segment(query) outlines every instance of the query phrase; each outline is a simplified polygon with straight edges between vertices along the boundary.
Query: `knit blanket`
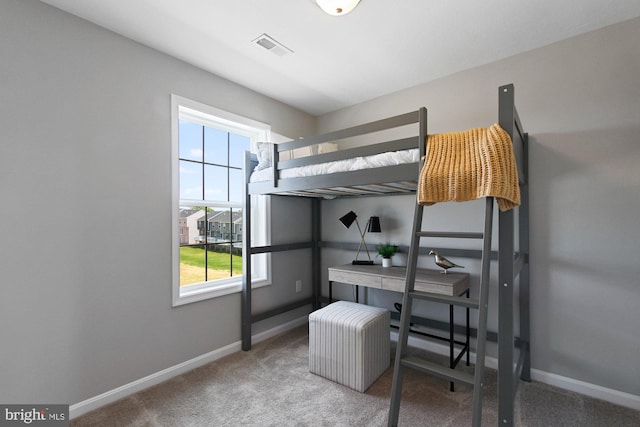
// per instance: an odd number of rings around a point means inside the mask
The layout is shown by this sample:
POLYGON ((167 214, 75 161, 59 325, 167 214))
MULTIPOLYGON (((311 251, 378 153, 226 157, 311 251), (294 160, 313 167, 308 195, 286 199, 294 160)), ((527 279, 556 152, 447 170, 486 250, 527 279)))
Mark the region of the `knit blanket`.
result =
POLYGON ((520 205, 520 193, 517 168, 511 139, 508 133, 497 124, 487 128, 478 128, 465 131, 431 135, 428 136, 426 160, 420 174, 418 185, 418 203, 425 205, 448 201, 463 201, 492 196, 496 198, 500 211, 506 211, 520 205))

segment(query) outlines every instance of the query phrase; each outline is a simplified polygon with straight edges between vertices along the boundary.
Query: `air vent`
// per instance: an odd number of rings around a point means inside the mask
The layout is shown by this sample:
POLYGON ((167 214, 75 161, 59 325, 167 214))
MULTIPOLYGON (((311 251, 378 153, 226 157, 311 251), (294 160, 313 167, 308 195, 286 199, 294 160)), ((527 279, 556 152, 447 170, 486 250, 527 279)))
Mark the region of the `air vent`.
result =
POLYGON ((280 43, 267 34, 262 34, 262 35, 253 40, 252 42, 265 49, 279 56, 284 56, 293 53, 293 51, 280 43))

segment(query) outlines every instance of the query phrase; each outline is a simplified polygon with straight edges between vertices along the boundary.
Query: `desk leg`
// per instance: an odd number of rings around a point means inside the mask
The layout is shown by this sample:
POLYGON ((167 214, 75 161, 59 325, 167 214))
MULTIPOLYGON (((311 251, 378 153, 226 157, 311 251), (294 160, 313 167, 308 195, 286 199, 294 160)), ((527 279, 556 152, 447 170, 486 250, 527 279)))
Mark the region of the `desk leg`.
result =
MULTIPOLYGON (((450 354, 450 368, 453 369, 455 368, 454 343, 454 305, 449 305, 449 332, 450 354)), ((455 391, 454 382, 450 380, 450 391, 453 392, 455 391)))
POLYGON ((333 301, 332 296, 332 292, 333 282, 331 281, 329 281, 329 303, 330 305, 333 301))
MULTIPOLYGON (((470 364, 470 309, 468 306, 466 309, 466 346, 467 350, 466 355, 466 365, 469 366, 470 364)), ((470 296, 470 291, 471 290, 467 289, 466 294, 467 298, 471 297, 470 296)))

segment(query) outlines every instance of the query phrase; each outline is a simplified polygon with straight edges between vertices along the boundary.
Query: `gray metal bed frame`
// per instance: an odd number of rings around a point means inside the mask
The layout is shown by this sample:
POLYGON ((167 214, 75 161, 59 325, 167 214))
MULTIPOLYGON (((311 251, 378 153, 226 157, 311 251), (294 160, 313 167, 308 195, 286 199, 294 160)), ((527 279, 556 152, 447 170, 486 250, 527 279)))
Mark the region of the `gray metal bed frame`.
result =
MULTIPOLYGON (((320 204, 323 196, 341 197, 408 194, 416 191, 420 164, 416 163, 301 178, 279 179, 279 172, 283 169, 418 147, 424 154, 424 144, 427 134, 427 109, 421 108, 416 111, 337 131, 275 145, 272 150, 273 164, 273 175, 269 181, 249 183, 249 177, 257 163, 256 156, 246 152, 244 168, 247 186, 244 199, 243 216, 244 231, 242 305, 242 350, 251 350, 252 324, 299 307, 312 305, 314 310, 321 308, 320 251, 323 247, 353 247, 321 241, 320 218, 320 204), (264 253, 304 249, 311 249, 313 296, 263 313, 253 314, 251 307, 251 255, 264 253), (256 247, 251 247, 251 198, 253 194, 309 197, 312 205, 312 239, 304 242, 256 247), (419 129, 416 136, 291 160, 279 161, 279 152, 372 133, 416 123, 419 129)), ((499 86, 499 123, 511 136, 518 165, 521 194, 521 204, 518 210, 517 228, 514 210, 499 213, 499 250, 491 256, 498 261, 499 302, 498 307, 498 332, 490 335, 498 338, 498 387, 499 421, 501 425, 513 425, 515 395, 519 378, 530 382, 529 307, 529 207, 528 182, 528 135, 523 129, 515 105, 514 84, 499 86), (519 304, 519 335, 515 334, 514 304, 519 304), (519 279, 518 301, 514 301, 516 278, 519 279), (518 236, 519 248, 515 247, 516 232, 518 236), (516 348, 520 353, 515 361, 516 348)), ((481 258, 481 250, 452 249, 442 248, 448 255, 475 258, 481 258)))

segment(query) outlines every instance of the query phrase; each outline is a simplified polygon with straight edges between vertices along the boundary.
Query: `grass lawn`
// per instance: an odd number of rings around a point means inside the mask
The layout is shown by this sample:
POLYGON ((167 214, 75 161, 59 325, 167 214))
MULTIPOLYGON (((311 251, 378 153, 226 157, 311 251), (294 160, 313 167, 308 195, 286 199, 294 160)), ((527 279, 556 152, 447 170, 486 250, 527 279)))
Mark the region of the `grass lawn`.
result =
MULTIPOLYGON (((180 286, 201 282, 205 279, 205 249, 190 247, 180 247, 180 286)), ((212 280, 229 277, 230 276, 229 261, 229 254, 212 252, 210 250, 207 255, 208 259, 207 279, 212 280)), ((233 256, 232 261, 234 276, 242 274, 242 256, 233 256)))

